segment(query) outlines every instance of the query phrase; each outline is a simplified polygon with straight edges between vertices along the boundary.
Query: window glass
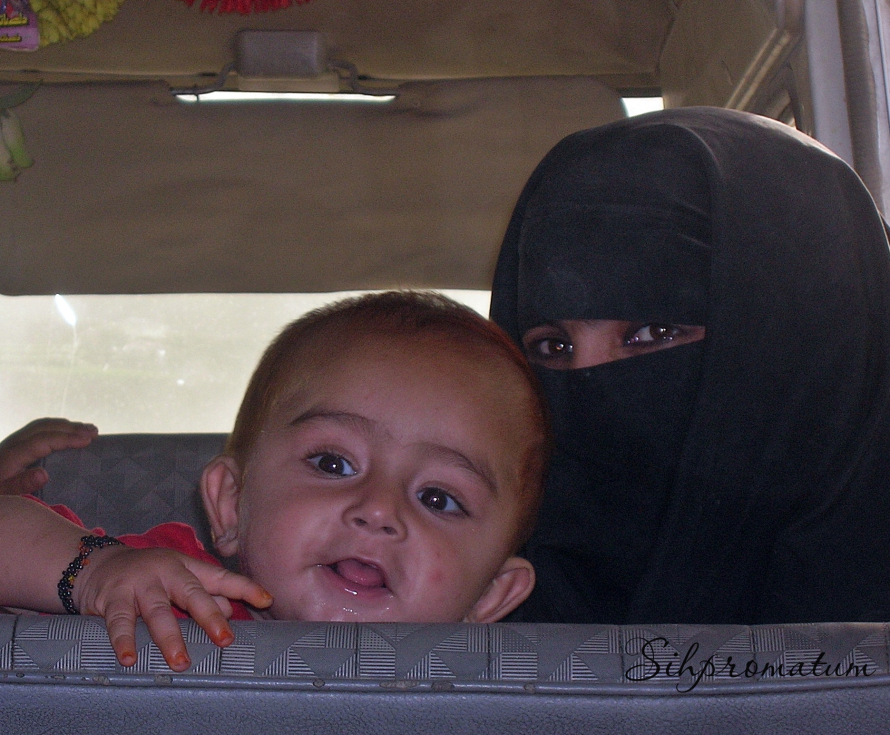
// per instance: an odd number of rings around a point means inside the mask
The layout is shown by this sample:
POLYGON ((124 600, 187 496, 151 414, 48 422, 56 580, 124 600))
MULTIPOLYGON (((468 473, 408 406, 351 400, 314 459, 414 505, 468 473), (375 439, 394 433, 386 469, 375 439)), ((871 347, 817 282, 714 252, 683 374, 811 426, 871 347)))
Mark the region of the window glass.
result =
POLYGON ((627 116, 630 117, 658 110, 664 109, 663 97, 623 97, 622 100, 627 116))
MULTIPOLYGON (((102 433, 156 432, 229 432, 246 384, 263 350, 284 325, 313 308, 351 294, 202 294, 51 296, 0 297, 0 407, 0 439, 36 417, 57 416, 95 423, 102 433)), ((444 291, 487 316, 491 294, 484 291, 444 291)))

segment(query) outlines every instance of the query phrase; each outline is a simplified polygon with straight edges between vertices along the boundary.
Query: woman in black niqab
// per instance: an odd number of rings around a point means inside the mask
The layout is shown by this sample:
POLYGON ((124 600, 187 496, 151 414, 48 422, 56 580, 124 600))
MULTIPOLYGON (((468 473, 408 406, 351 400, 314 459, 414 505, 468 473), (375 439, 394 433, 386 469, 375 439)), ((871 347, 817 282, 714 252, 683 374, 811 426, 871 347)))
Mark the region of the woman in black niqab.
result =
POLYGON ((591 367, 563 370, 536 367, 550 405, 556 444, 539 524, 525 551, 537 570, 538 586, 518 618, 530 621, 602 623, 754 623, 886 620, 890 618, 890 262, 886 227, 866 189, 845 163, 812 140, 779 123, 744 113, 702 107, 655 113, 576 134, 559 143, 537 168, 519 199, 500 254, 492 293, 492 316, 520 345, 529 329, 566 320, 623 320, 639 323, 701 325, 705 339, 591 367))

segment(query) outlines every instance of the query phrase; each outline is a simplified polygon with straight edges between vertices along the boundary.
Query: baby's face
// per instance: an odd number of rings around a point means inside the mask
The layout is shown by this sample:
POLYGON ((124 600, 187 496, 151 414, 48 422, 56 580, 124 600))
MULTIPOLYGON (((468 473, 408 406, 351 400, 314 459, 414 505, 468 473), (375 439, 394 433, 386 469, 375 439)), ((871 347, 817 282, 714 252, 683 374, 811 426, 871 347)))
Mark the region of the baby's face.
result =
POLYGON ((295 393, 274 408, 248 462, 237 510, 237 547, 243 570, 275 596, 269 613, 273 618, 336 621, 485 621, 503 616, 508 610, 491 615, 479 601, 505 566, 513 565, 529 584, 512 608, 530 592, 534 574, 523 560, 508 557, 517 522, 519 477, 529 440, 527 401, 518 378, 503 377, 507 366, 429 337, 381 338, 332 335, 330 343, 301 361, 302 382, 295 393))

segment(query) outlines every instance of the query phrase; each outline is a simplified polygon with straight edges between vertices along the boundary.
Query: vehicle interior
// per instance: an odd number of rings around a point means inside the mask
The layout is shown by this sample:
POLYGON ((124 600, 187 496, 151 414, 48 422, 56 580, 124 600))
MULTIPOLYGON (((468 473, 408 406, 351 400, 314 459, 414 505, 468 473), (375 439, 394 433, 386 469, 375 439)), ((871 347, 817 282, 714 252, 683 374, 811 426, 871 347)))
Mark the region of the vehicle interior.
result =
MULTIPOLYGON (((0 23, 0 200, 5 214, 0 232, 0 437, 43 415, 96 422, 102 434, 89 448, 52 454, 44 463, 52 478, 41 497, 65 504, 110 533, 137 532, 164 520, 183 520, 203 529, 195 486, 202 465, 218 452, 260 352, 283 325, 312 307, 352 292, 396 288, 442 289, 485 313, 497 252, 518 193, 541 157, 565 135, 654 108, 705 105, 745 110, 772 117, 815 137, 854 167, 886 216, 890 209, 890 4, 885 0, 575 0, 421 2, 417 0, 202 0, 30 1, 41 41, 24 33, 22 0, 3 0, 0 23)), ((116 663, 99 619, 0 614, 0 721, 4 732, 216 732, 249 726, 276 732, 765 732, 879 728, 890 701, 890 632, 887 625, 689 626, 680 621, 653 621, 653 626, 399 625, 258 622, 237 624, 237 643, 220 653, 191 621, 182 622, 195 665, 182 675, 169 670, 142 628, 140 664, 127 670, 116 663), (777 668, 826 656, 863 676, 785 676, 777 668), (730 658, 754 664, 751 676, 719 677, 700 662, 730 658), (652 659, 633 641, 665 639, 652 659)))

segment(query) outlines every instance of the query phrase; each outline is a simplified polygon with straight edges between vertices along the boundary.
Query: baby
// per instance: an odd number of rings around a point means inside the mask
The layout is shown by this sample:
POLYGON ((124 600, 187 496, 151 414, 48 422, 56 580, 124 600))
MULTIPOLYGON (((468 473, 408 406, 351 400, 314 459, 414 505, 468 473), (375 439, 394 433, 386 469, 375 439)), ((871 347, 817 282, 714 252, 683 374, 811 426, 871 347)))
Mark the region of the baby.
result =
POLYGON ((26 498, 0 497, 0 544, 6 544, 0 563, 0 605, 51 612, 74 611, 105 616, 111 642, 122 665, 135 664, 134 620, 141 615, 171 668, 183 671, 190 663, 170 603, 190 614, 219 646, 235 640, 226 618, 242 612, 258 618, 340 621, 494 622, 518 607, 534 586, 534 568, 515 553, 531 531, 539 501, 548 440, 544 405, 522 354, 496 326, 449 299, 429 294, 390 292, 347 300, 311 313, 288 326, 266 351, 249 384, 226 449, 204 468, 200 490, 220 556, 237 556, 242 576, 221 568, 196 543, 180 544, 180 524, 164 524, 141 538, 122 537, 123 547, 86 536, 81 526, 26 498), (56 594, 60 574, 73 559, 86 563, 63 583, 56 594), (181 550, 131 547, 147 545, 175 546, 181 550))

